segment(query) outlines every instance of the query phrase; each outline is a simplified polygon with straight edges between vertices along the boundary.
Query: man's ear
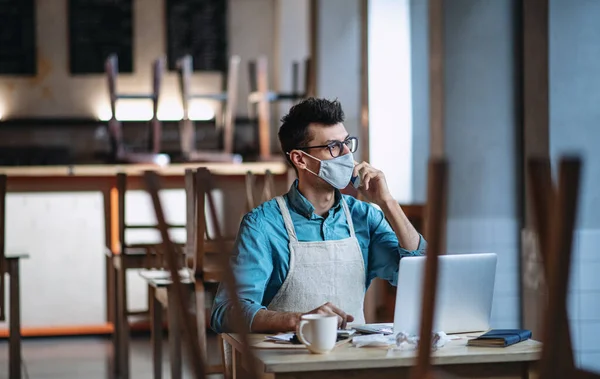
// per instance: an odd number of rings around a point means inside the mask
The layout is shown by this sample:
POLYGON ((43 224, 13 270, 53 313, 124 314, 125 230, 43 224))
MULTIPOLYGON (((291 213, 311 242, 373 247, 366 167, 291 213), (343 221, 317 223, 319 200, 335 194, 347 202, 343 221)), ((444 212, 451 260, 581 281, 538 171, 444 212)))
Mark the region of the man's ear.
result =
POLYGON ((300 152, 302 151, 297 150, 293 150, 288 153, 291 161, 298 170, 302 170, 306 169, 306 166, 305 155, 300 152))

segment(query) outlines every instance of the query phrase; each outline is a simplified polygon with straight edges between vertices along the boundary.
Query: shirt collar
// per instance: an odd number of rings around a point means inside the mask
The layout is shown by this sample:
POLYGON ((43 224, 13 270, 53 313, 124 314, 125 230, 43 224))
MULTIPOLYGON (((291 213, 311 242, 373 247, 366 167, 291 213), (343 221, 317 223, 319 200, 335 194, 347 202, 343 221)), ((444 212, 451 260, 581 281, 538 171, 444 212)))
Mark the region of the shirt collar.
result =
MULTIPOLYGON (((302 215, 308 219, 319 216, 313 214, 315 209, 313 205, 304 196, 298 189, 298 179, 296 179, 291 186, 287 194, 288 202, 290 207, 296 212, 302 215)), ((334 203, 331 209, 330 208, 330 213, 340 208, 341 192, 337 189, 335 189, 334 199, 334 203)))

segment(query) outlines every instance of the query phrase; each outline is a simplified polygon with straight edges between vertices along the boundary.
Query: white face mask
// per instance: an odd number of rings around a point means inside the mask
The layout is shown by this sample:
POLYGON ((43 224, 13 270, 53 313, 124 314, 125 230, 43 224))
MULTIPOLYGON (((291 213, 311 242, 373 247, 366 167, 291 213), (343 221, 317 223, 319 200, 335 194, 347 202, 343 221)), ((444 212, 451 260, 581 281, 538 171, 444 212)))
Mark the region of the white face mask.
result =
POLYGON ((334 187, 340 190, 346 188, 350 181, 351 180, 354 168, 354 160, 353 155, 351 152, 335 158, 327 160, 321 160, 305 152, 302 153, 320 162, 320 168, 318 174, 307 168, 305 169, 314 175, 319 177, 334 187))

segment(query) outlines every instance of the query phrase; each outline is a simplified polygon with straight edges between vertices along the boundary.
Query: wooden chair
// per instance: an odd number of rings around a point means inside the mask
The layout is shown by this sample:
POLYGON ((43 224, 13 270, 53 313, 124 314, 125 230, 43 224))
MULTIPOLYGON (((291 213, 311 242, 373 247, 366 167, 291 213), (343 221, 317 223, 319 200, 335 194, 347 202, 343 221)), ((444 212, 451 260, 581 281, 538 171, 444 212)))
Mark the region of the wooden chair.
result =
POLYGON ((191 85, 191 77, 193 69, 193 63, 191 55, 187 55, 178 60, 177 64, 179 76, 179 81, 183 107, 183 118, 180 124, 180 132, 181 148, 185 160, 190 161, 211 161, 234 162, 241 162, 241 156, 234 153, 235 127, 235 115, 237 103, 239 67, 240 57, 235 55, 230 58, 228 71, 226 92, 209 94, 192 94, 190 89, 191 85), (189 117, 190 103, 192 99, 203 99, 220 101, 222 104, 222 112, 221 117, 217 117, 216 124, 217 128, 223 130, 223 151, 219 152, 197 151, 195 147, 196 138, 193 121, 189 117))
POLYGON ((254 174, 250 171, 247 172, 246 177, 246 208, 248 212, 249 212, 257 206, 264 202, 270 200, 274 197, 276 192, 273 175, 270 170, 266 170, 264 177, 264 183, 263 187, 261 191, 261 198, 260 202, 255 201, 256 182, 256 178, 254 174))
MULTIPOLYGON (((230 297, 235 302, 239 302, 237 295, 235 279, 228 263, 229 257, 227 243, 222 239, 218 222, 214 224, 215 234, 212 245, 204 242, 205 223, 201 220, 195 227, 196 234, 193 239, 198 261, 195 266, 193 281, 193 285, 188 285, 187 280, 174 280, 168 285, 169 309, 169 319, 179 319, 183 330, 192 368, 196 378, 203 378, 212 371, 206 364, 205 322, 204 303, 204 281, 210 279, 218 269, 222 278, 226 282, 230 297), (206 256, 203 247, 210 251, 219 251, 214 255, 218 260, 213 271, 204 265, 206 256), (192 316, 190 305, 187 300, 190 293, 195 294, 195 305, 192 316)), ((212 198, 210 173, 205 169, 201 168, 195 173, 186 172, 186 192, 191 193, 193 200, 189 198, 189 204, 194 203, 195 215, 198 220, 204 219, 204 213, 205 197, 209 204, 211 218, 216 221, 216 212, 212 198)), ((158 181, 158 175, 152 172, 147 172, 145 177, 148 190, 152 198, 163 241, 164 250, 169 264, 170 278, 179 278, 179 266, 176 258, 177 254, 175 246, 170 242, 168 230, 158 195, 159 186, 158 181)), ((245 329, 240 315, 235 313, 233 321, 244 340, 244 346, 248 349, 245 329)), ((258 373, 254 360, 249 360, 251 378, 258 377, 258 373)), ((160 374, 160 360, 155 351, 155 376, 160 374)), ((178 329, 169 333, 179 338, 178 329)), ((158 347, 157 338, 154 337, 153 347, 158 347)), ((153 314, 158 314, 160 310, 154 309, 153 314)))
MULTIPOLYGON (((118 202, 118 233, 119 247, 115 251, 111 246, 107 246, 106 251, 110 270, 109 281, 111 298, 107 299, 113 312, 114 335, 113 344, 115 355, 115 370, 124 378, 129 377, 129 348, 130 342, 129 317, 137 315, 149 315, 151 310, 131 311, 127 309, 127 271, 133 269, 148 269, 165 267, 163 258, 158 248, 161 244, 153 243, 144 243, 130 244, 126 242, 126 230, 157 230, 157 224, 127 224, 126 219, 127 174, 119 173, 116 177, 116 186, 118 202)), ((169 229, 185 228, 186 225, 168 224, 169 229)), ((180 254, 180 260, 183 260, 183 254, 180 254)))
POLYGON ((7 179, 6 175, 0 174, 0 321, 6 321, 5 296, 5 286, 4 274, 8 274, 9 280, 9 351, 8 378, 21 379, 21 340, 20 309, 20 260, 29 258, 28 254, 10 255, 6 254, 5 237, 6 239, 6 207, 7 179))
POLYGON ((416 365, 411 369, 410 379, 428 379, 433 377, 431 369, 432 330, 435 311, 435 302, 437 289, 438 267, 438 258, 444 247, 445 235, 448 180, 447 165, 445 159, 431 159, 429 163, 429 170, 427 206, 427 226, 425 234, 428 241, 428 245, 423 286, 423 299, 421 311, 421 319, 419 345, 416 365))
POLYGON ((162 129, 161 124, 157 116, 158 106, 161 90, 161 86, 165 63, 164 57, 155 60, 153 64, 153 91, 149 94, 123 94, 117 92, 116 81, 118 74, 118 58, 116 54, 112 54, 107 59, 105 63, 105 70, 107 78, 110 100, 110 104, 112 115, 108 125, 111 147, 112 160, 130 163, 168 163, 169 159, 167 155, 160 154, 162 129), (146 152, 133 152, 128 149, 124 142, 123 137, 122 124, 116 117, 116 107, 117 101, 122 99, 125 100, 151 100, 153 104, 152 111, 152 118, 150 121, 150 132, 149 145, 146 152))
MULTIPOLYGON (((185 173, 186 203, 186 227, 187 241, 184 247, 187 267, 191 267, 192 274, 181 279, 188 297, 193 298, 192 304, 200 346, 207 347, 206 330, 210 316, 205 307, 206 286, 224 281, 224 270, 220 263, 221 256, 229 254, 233 247, 234 240, 223 238, 221 233, 215 205, 212 195, 213 177, 205 167, 195 170, 187 169, 185 173), (209 230, 208 223, 212 224, 213 233, 209 230)), ((148 281, 149 287, 152 321, 153 358, 155 378, 160 378, 162 370, 162 313, 166 309, 169 328, 169 352, 172 378, 181 378, 181 330, 176 313, 171 275, 163 276, 154 272, 142 272, 141 275, 148 281)), ((205 370, 207 374, 224 373, 224 365, 205 365, 205 370)), ((249 180, 246 175, 246 193, 253 189, 247 185, 254 184, 254 180, 249 180)))
POLYGON ((539 375, 539 379, 586 378, 600 378, 600 374, 596 374, 576 367, 574 363, 571 338, 569 330, 566 303, 572 251, 573 234, 577 213, 577 204, 580 180, 581 162, 579 158, 567 157, 560 160, 558 189, 553 188, 549 160, 532 159, 528 161, 534 210, 539 244, 543 257, 544 270, 548 287, 548 303, 542 315, 542 329, 543 347, 539 375))
POLYGON ((302 91, 298 89, 299 79, 299 65, 297 61, 293 63, 292 81, 293 85, 292 92, 276 92, 269 90, 268 65, 267 57, 261 55, 256 62, 252 61, 249 62, 249 81, 250 93, 248 97, 248 107, 250 118, 253 119, 256 112, 254 110, 256 106, 258 109, 258 121, 259 155, 261 160, 267 160, 271 159, 270 134, 270 103, 285 101, 297 102, 307 97, 312 91, 310 87, 311 67, 310 58, 306 59, 305 64, 305 86, 302 91))

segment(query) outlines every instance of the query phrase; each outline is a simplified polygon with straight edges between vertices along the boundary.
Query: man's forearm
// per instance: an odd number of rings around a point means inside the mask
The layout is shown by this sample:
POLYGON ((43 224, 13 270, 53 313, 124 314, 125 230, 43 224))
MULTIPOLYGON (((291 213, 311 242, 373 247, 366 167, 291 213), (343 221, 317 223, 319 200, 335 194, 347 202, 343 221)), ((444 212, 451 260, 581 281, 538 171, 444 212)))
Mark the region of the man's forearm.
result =
POLYGON ((251 326, 251 331, 257 333, 284 332, 295 331, 301 316, 301 313, 287 312, 279 312, 262 309, 256 313, 251 326))
POLYGON ((407 250, 415 250, 419 247, 420 236, 406 216, 400 206, 395 200, 391 199, 378 204, 382 210, 386 218, 394 230, 400 245, 407 250))

